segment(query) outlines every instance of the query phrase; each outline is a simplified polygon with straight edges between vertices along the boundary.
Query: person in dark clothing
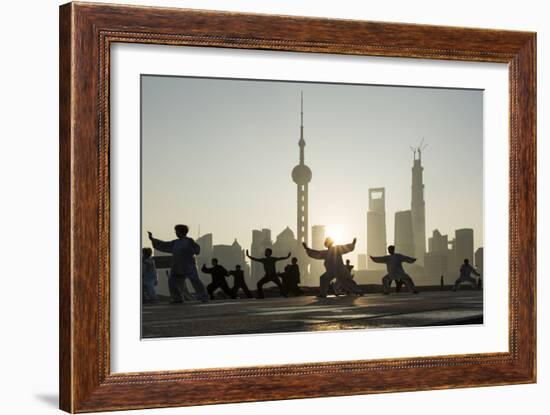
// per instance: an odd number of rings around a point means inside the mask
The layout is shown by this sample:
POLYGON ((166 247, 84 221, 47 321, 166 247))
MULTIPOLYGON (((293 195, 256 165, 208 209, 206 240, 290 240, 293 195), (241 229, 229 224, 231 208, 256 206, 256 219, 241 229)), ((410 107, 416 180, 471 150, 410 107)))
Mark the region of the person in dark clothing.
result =
POLYGON ((300 280, 300 272, 298 264, 298 260, 296 257, 292 257, 291 264, 286 264, 283 275, 283 286, 286 294, 290 294, 294 296, 298 296, 303 295, 303 291, 299 288, 300 280))
POLYGON ((229 287, 225 279, 229 274, 227 270, 222 266, 218 264, 217 258, 213 258, 211 261, 213 267, 209 268, 204 264, 201 269, 203 273, 207 273, 212 275, 212 281, 207 287, 207 291, 212 301, 214 298, 214 292, 219 288, 228 296, 231 298, 236 298, 236 296, 233 292, 229 287))
POLYGON ((280 289, 281 295, 286 296, 286 294, 276 271, 276 267, 275 265, 277 261, 288 259, 291 255, 290 251, 286 257, 276 257, 272 256, 272 250, 268 247, 265 251, 265 258, 260 258, 250 257, 248 249, 246 252, 247 257, 253 261, 259 262, 263 264, 264 268, 265 275, 257 283, 257 298, 262 299, 264 298, 263 287, 266 283, 271 282, 275 283, 278 287, 280 289))
POLYGON ((249 299, 253 297, 251 293, 246 284, 244 277, 244 273, 240 265, 236 265, 235 269, 228 273, 234 277, 234 283, 232 291, 234 296, 237 297, 237 291, 241 288, 245 294, 249 299))

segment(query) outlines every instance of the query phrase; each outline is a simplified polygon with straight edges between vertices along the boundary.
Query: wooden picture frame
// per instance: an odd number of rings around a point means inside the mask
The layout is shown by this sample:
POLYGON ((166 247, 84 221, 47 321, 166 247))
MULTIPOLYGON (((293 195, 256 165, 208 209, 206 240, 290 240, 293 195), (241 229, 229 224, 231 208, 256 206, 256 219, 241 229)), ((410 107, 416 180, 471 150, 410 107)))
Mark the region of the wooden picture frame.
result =
POLYGON ((536 381, 536 37, 536 33, 358 21, 98 4, 70 3, 60 7, 60 408, 69 412, 84 412, 329 396, 527 383, 536 381), (277 366, 136 373, 110 373, 109 297, 110 231, 109 212, 109 92, 110 46, 116 42, 286 51, 505 63, 509 65, 509 178, 509 254, 509 352, 413 358, 294 364, 277 366))

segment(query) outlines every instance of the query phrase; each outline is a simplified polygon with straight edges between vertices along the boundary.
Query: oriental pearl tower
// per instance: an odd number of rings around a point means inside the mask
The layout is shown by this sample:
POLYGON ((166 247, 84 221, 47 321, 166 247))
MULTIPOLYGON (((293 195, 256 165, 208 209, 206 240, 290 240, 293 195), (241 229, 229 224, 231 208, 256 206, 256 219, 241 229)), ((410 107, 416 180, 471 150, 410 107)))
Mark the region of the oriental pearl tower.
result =
POLYGON ((301 114, 300 135, 300 139, 298 143, 300 149, 299 164, 294 167, 292 171, 292 179, 297 185, 297 238, 299 244, 304 243, 308 244, 308 185, 312 177, 312 173, 310 168, 304 164, 304 153, 305 143, 303 131, 303 92, 301 92, 301 114))

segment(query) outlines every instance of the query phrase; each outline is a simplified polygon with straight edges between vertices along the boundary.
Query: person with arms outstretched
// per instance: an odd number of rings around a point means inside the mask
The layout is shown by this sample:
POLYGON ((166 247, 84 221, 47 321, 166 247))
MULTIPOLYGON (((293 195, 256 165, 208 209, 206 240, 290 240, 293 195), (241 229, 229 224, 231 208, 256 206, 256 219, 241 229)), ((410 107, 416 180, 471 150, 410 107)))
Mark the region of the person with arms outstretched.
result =
POLYGON ((186 278, 190 279, 198 299, 204 302, 208 301, 207 293, 205 288, 199 277, 196 262, 195 256, 200 253, 200 246, 191 238, 187 236, 189 229, 187 225, 178 224, 174 228, 177 239, 170 241, 162 241, 154 238, 152 233, 148 231, 148 236, 152 243, 153 247, 159 251, 172 254, 172 263, 169 280, 169 287, 171 298, 171 303, 182 303, 183 284, 186 278))
POLYGON ((201 269, 202 273, 212 274, 212 281, 207 287, 207 291, 209 296, 211 300, 214 300, 214 292, 219 288, 228 296, 231 298, 236 298, 236 294, 230 289, 227 283, 225 278, 229 275, 228 271, 222 266, 218 264, 218 258, 212 258, 211 262, 213 267, 209 268, 204 264, 201 269))
POLYGON ((479 277, 480 275, 476 269, 469 264, 469 259, 464 259, 464 261, 460 268, 460 274, 459 278, 455 282, 455 284, 452 291, 456 291, 460 284, 464 282, 469 283, 475 288, 477 288, 477 282, 475 278, 471 277, 472 273, 479 277))
POLYGON ((277 274, 275 263, 279 261, 287 259, 291 256, 290 251, 286 257, 276 257, 272 256, 272 251, 270 248, 266 248, 264 252, 265 258, 258 258, 250 256, 248 250, 246 250, 246 256, 253 261, 259 262, 263 264, 264 268, 265 275, 257 283, 257 298, 262 299, 264 298, 263 286, 267 283, 272 282, 276 284, 280 291, 282 296, 286 296, 282 285, 277 274))
POLYGON ((324 260, 325 272, 320 278, 320 290, 319 297, 326 297, 330 283, 334 279, 338 280, 338 285, 344 290, 351 293, 359 295, 363 294, 353 279, 344 264, 342 256, 354 250, 356 243, 356 237, 350 244, 342 245, 334 245, 334 241, 330 238, 326 238, 324 244, 327 249, 323 250, 310 249, 304 241, 303 246, 308 256, 315 259, 320 259, 324 260))
POLYGON ((392 245, 388 246, 389 255, 377 257, 370 256, 373 262, 380 263, 385 263, 387 268, 387 274, 383 277, 382 281, 384 289, 384 294, 389 294, 390 285, 392 280, 396 280, 396 285, 401 282, 407 286, 411 292, 417 294, 418 292, 411 277, 403 270, 403 262, 410 263, 414 263, 417 259, 410 257, 395 252, 395 247, 392 245))
POLYGON ((234 282, 232 291, 236 298, 238 290, 242 289, 245 294, 249 299, 253 297, 245 282, 244 273, 240 265, 236 265, 235 270, 229 271, 229 275, 232 275, 234 278, 234 282))

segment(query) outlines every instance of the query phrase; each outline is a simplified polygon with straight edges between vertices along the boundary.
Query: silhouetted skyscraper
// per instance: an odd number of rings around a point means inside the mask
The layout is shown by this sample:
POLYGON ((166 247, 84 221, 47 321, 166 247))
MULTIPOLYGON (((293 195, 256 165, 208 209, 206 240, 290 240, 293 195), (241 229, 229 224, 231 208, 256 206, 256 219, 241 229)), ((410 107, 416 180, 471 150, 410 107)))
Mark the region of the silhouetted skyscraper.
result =
POLYGON ((484 254, 484 249, 485 248, 481 247, 475 251, 475 266, 480 274, 484 276, 483 272, 484 254))
POLYGON ((426 251, 425 209, 423 175, 423 168, 421 162, 421 155, 423 148, 421 144, 419 147, 413 149, 412 186, 411 191, 411 205, 412 225, 414 244, 414 255, 417 259, 417 264, 423 265, 424 261, 424 255, 426 251))
POLYGON ((396 252, 409 256, 415 257, 414 241, 413 237, 412 218, 411 210, 399 211, 395 213, 394 243, 396 252))
POLYGON ((305 146, 303 120, 303 92, 301 95, 301 110, 300 139, 298 144, 300 149, 299 158, 299 163, 292 171, 292 179, 297 185, 297 239, 299 244, 308 243, 308 185, 312 177, 311 169, 303 162, 305 157, 304 150, 305 146))
MULTIPOLYGON (((387 247, 385 211, 385 188, 371 188, 369 191, 369 209, 367 213, 367 251, 369 255, 376 256, 380 256, 385 255, 387 247)), ((385 269, 385 264, 375 263, 368 257, 368 269, 385 269)))

